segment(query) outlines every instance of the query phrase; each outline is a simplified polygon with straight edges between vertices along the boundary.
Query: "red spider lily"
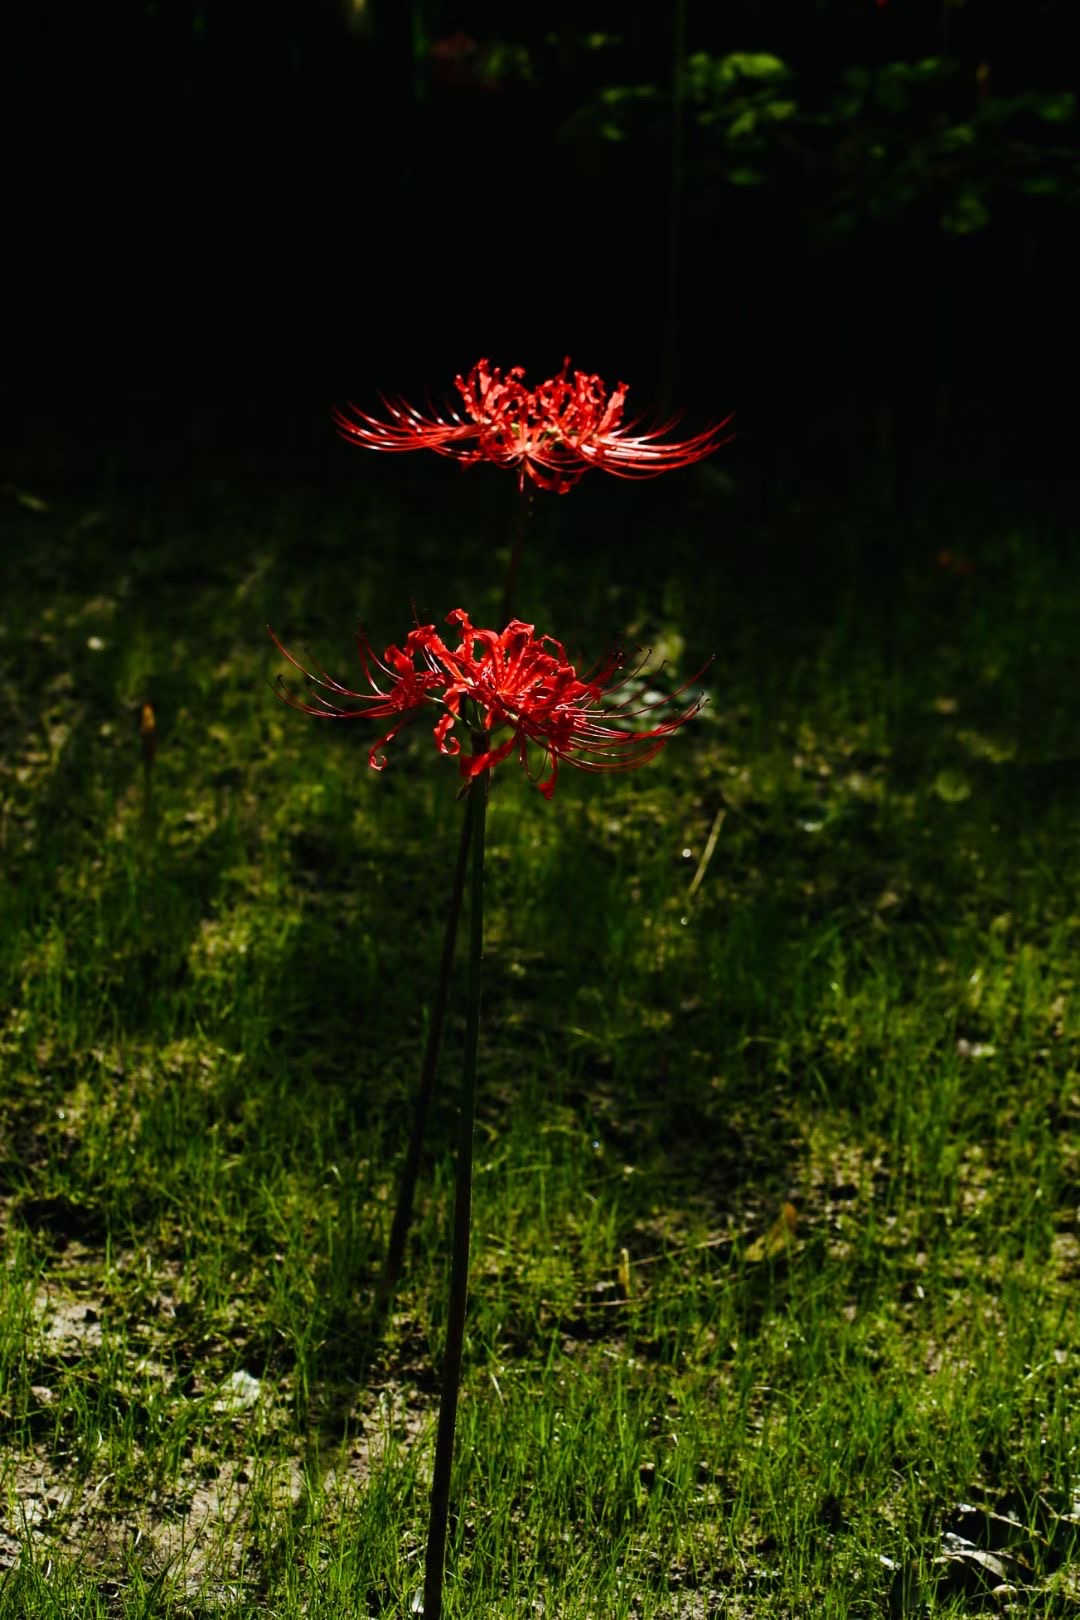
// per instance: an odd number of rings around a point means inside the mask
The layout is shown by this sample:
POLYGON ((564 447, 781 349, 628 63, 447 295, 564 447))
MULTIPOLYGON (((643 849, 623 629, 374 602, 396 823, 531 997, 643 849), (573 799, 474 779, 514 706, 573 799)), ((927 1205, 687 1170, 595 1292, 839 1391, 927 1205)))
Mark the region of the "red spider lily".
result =
POLYGON ((581 677, 568 660, 564 646, 549 636, 536 638, 533 626, 514 619, 502 633, 472 627, 467 614, 459 608, 447 617, 461 632, 460 646, 451 652, 434 632, 428 645, 433 655, 453 676, 442 699, 447 711, 435 729, 441 751, 459 754, 459 743, 449 735, 464 697, 474 700, 486 733, 508 728, 510 735, 490 750, 461 758, 460 771, 468 779, 503 762, 513 751, 545 799, 553 797, 560 758, 581 770, 634 770, 656 756, 674 731, 699 712, 704 699, 698 698, 685 710, 642 731, 603 723, 609 717, 630 721, 671 705, 675 698, 648 701, 630 696, 614 703, 602 701, 625 688, 640 672, 640 664, 624 675, 625 657, 621 650, 613 650, 581 677), (545 777, 528 772, 528 745, 538 746, 551 768, 545 777))
POLYGON ((723 433, 730 418, 684 441, 659 442, 678 417, 641 432, 642 417, 622 423, 628 385, 621 383, 609 394, 601 377, 577 371, 570 375, 568 358, 561 372, 530 390, 524 385, 524 368, 513 367, 504 374, 485 359, 477 362, 465 378, 454 378, 465 413, 451 406, 425 415, 400 397, 382 397, 391 420, 383 422, 351 407, 352 416, 335 411, 335 423, 346 438, 369 448, 390 451, 431 450, 469 464, 483 461, 518 469, 522 488, 527 477, 540 488, 563 494, 571 489, 589 468, 597 467, 622 477, 648 477, 692 463, 712 453, 730 436, 723 433))
POLYGON ((439 752, 459 758, 461 774, 467 781, 516 753, 529 778, 548 801, 554 794, 560 760, 586 771, 634 770, 655 757, 675 731, 701 711, 701 696, 684 709, 639 731, 625 724, 670 707, 687 687, 664 699, 644 699, 631 694, 611 703, 611 696, 627 689, 641 672, 644 661, 628 669, 622 650, 610 651, 593 669, 580 676, 568 659, 563 645, 550 637, 536 637, 533 626, 513 619, 503 632, 473 627, 465 611, 457 608, 446 621, 460 630, 460 643, 451 649, 432 625, 419 626, 408 635, 404 648, 388 647, 383 660, 376 659, 362 631, 356 640, 371 693, 355 693, 337 683, 317 664, 313 673, 288 652, 271 630, 272 639, 289 662, 302 673, 316 702, 308 705, 295 697, 279 678, 278 691, 295 709, 324 718, 395 717, 394 726, 372 746, 368 761, 377 770, 386 763, 378 751, 427 703, 444 710, 433 730, 439 752), (510 733, 484 752, 463 755, 452 728, 461 716, 463 699, 473 702, 479 727, 486 733, 510 733), (529 746, 537 747, 547 763, 535 775, 529 770, 529 746), (371 673, 374 663, 391 682, 388 691, 379 687, 371 673), (328 701, 319 688, 346 702, 328 701))
POLYGON ((309 670, 286 648, 268 625, 269 634, 283 657, 304 676, 308 689, 315 701, 309 704, 295 697, 280 675, 275 690, 292 708, 320 718, 342 718, 393 719, 394 724, 370 746, 369 759, 370 768, 378 771, 385 767, 386 757, 379 752, 421 708, 446 686, 447 678, 427 661, 422 669, 416 668, 416 657, 423 654, 422 630, 410 632, 403 649, 393 645, 387 648, 382 661, 376 656, 362 628, 357 630, 356 643, 370 692, 357 693, 339 684, 312 659, 317 674, 309 670), (364 706, 359 708, 344 707, 321 696, 319 689, 364 706), (388 691, 380 688, 372 673, 372 665, 382 671, 390 683, 388 691))

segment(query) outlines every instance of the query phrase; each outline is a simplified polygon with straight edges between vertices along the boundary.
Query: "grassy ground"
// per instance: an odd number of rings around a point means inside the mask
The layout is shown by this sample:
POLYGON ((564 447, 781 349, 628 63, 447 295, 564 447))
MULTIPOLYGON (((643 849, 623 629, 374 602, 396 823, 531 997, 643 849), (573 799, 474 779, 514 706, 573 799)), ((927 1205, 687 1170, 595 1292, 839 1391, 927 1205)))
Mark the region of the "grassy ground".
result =
MULTIPOLYGON (((714 649, 708 713, 637 777, 563 777, 550 807, 507 766, 493 795, 472 1298, 448 1582, 453 1615, 613 1620, 1079 1613, 1080 1085, 1077 1026, 1079 571, 1068 528, 1025 503, 926 484, 896 516, 798 489, 744 500, 738 446, 714 465, 637 491, 598 478, 543 505, 522 578, 520 612, 590 653, 619 628, 660 647, 686 676, 714 649), (689 886, 716 826, 716 847, 693 899, 689 886)), ((499 475, 350 454, 261 455, 203 428, 167 445, 130 423, 28 441, 3 493, 0 1211, 1 1617, 406 1616, 418 1592, 437 1401, 459 1023, 454 1019, 407 1276, 382 1346, 364 1351, 457 830, 456 779, 420 730, 400 742, 383 776, 368 771, 361 726, 318 726, 275 701, 266 621, 347 678, 355 612, 380 641, 461 604, 480 622, 494 610, 513 490, 499 475), (149 698, 160 730, 148 816, 136 719, 149 698)))

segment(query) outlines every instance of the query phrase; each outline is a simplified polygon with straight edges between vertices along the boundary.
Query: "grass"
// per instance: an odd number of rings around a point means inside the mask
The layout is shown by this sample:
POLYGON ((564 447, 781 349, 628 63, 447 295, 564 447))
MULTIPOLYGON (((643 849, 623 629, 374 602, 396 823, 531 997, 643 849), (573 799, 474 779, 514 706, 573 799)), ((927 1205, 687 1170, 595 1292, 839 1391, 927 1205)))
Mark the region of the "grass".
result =
MULTIPOLYGON (((543 507, 521 578, 523 615, 591 652, 618 626, 664 649, 684 677, 715 647, 708 712, 639 776, 591 779, 566 771, 550 808, 507 766, 497 776, 489 822, 489 913, 470 1309, 447 1592, 452 1615, 612 1620, 1079 1612, 1080 1092, 1076 1000, 1080 859, 1075 718, 1080 571, 1069 527, 998 486, 994 502, 927 483, 905 523, 813 494, 762 513, 706 469, 635 492, 599 479, 543 507), (697 894, 687 892, 721 808, 720 835, 697 894)), ((128 423, 26 450, 7 489, 0 646, 2 766, 0 1435, 0 1617, 407 1616, 420 1582, 443 1326, 459 1019, 453 1018, 407 1274, 382 1347, 364 1353, 456 838, 455 778, 420 730, 400 740, 383 775, 368 772, 361 728, 317 726, 274 702, 265 621, 345 676, 354 611, 384 640, 455 605, 493 612, 510 506, 505 480, 359 457, 261 458, 197 429, 166 452, 128 423), (151 817, 144 802, 137 708, 149 698, 160 728, 151 817)))

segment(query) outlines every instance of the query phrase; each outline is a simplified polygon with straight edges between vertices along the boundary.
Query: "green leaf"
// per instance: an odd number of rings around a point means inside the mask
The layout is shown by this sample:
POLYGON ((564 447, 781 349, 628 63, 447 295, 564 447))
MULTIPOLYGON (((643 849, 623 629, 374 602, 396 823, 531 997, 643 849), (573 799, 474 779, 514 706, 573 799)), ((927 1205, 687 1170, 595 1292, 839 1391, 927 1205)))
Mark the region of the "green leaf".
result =
POLYGON ((947 152, 954 152, 972 146, 975 142, 975 132, 971 125, 965 124, 956 124, 943 129, 939 138, 940 149, 947 152))
POLYGON ((1039 95, 1035 102, 1035 109, 1041 118, 1050 122, 1066 122, 1072 118, 1075 110, 1076 98, 1072 93, 1062 92, 1063 93, 1039 95))
POLYGON ((904 64, 908 69, 911 83, 929 83, 936 79, 951 76, 954 70, 954 62, 938 57, 926 57, 913 64, 904 64))
POLYGON ((767 103, 763 110, 766 117, 773 121, 782 121, 794 116, 797 111, 797 103, 793 100, 787 101, 776 101, 767 103))
POLYGON ((742 76, 759 80, 782 79, 789 76, 789 70, 782 60, 768 53, 732 53, 723 59, 723 63, 742 76))
POLYGON ((710 87, 713 77, 714 62, 711 56, 702 52, 696 52, 688 57, 684 65, 684 77, 689 90, 699 94, 703 93, 710 87))
POLYGON ((990 212, 982 196, 974 190, 965 190, 949 203, 941 215, 941 225, 948 233, 959 235, 971 234, 984 228, 990 221, 990 212))
POLYGON ((879 81, 884 81, 911 86, 926 84, 932 82, 936 79, 951 76, 955 64, 942 58, 928 57, 915 62, 897 62, 889 64, 879 71, 879 81))
POLYGON ((766 183, 767 177, 763 172, 750 166, 739 166, 728 171, 728 178, 731 183, 741 186, 758 186, 766 183))
POLYGON ((600 98, 606 106, 620 106, 628 102, 655 100, 658 93, 656 87, 651 85, 638 85, 636 86, 613 86, 602 89, 600 98))
POLYGON ((780 59, 766 53, 734 53, 717 59, 700 51, 687 57, 685 64, 685 79, 689 92, 698 97, 711 97, 719 99, 748 79, 764 83, 770 82, 777 83, 790 76, 790 71, 780 59))
POLYGON ((963 802, 971 796, 971 782, 962 771, 955 769, 944 769, 938 773, 931 790, 945 803, 954 804, 963 802))
POLYGON ((757 111, 752 108, 747 108, 729 124, 728 133, 730 137, 735 138, 754 132, 757 121, 757 111))

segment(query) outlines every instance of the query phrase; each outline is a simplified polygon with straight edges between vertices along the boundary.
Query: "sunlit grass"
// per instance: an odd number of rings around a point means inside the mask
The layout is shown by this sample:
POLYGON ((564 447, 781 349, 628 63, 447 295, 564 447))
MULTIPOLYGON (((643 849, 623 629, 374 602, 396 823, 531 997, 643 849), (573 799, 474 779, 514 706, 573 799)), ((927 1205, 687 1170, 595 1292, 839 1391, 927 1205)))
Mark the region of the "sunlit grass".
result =
MULTIPOLYGON (((1079 1110, 1075 1012, 1080 833, 1075 812, 1076 559, 1026 548, 992 517, 879 565, 870 517, 823 545, 800 520, 749 557, 735 517, 694 484, 696 503, 629 507, 611 490, 549 505, 522 578, 522 615, 592 652, 618 627, 677 652, 680 676, 715 649, 709 711, 640 776, 594 780, 565 771, 551 807, 507 766, 493 795, 473 1279, 448 1594, 452 1614, 648 1620, 664 1616, 958 1614, 1004 1585, 1022 1614, 1070 1613, 1076 1599, 1079 1110), (971 549, 977 569, 961 582, 932 568, 937 545, 971 549), (697 893, 688 891, 720 809, 720 833, 697 893), (664 515, 672 544, 659 558, 648 529, 664 515), (620 538, 594 525, 617 508, 620 538), (998 1562, 981 1566, 950 1535, 998 1562)), ((364 1355, 456 834, 456 779, 422 728, 400 741, 381 777, 368 771, 361 727, 308 724, 275 701, 266 621, 344 676, 356 610, 379 642, 460 603, 482 620, 499 587, 486 533, 506 515, 488 485, 452 485, 471 514, 439 541, 447 494, 434 475, 405 508, 383 491, 355 516, 349 499, 279 482, 228 491, 217 515, 152 484, 129 503, 119 486, 88 528, 79 492, 13 516, 3 595, 2 1210, 7 1259, 0 1280, 3 1616, 405 1615, 419 1584, 444 1308, 458 1023, 453 1018, 406 1280, 375 1360, 364 1355), (144 801, 137 706, 150 699, 160 728, 151 808, 144 801)))

